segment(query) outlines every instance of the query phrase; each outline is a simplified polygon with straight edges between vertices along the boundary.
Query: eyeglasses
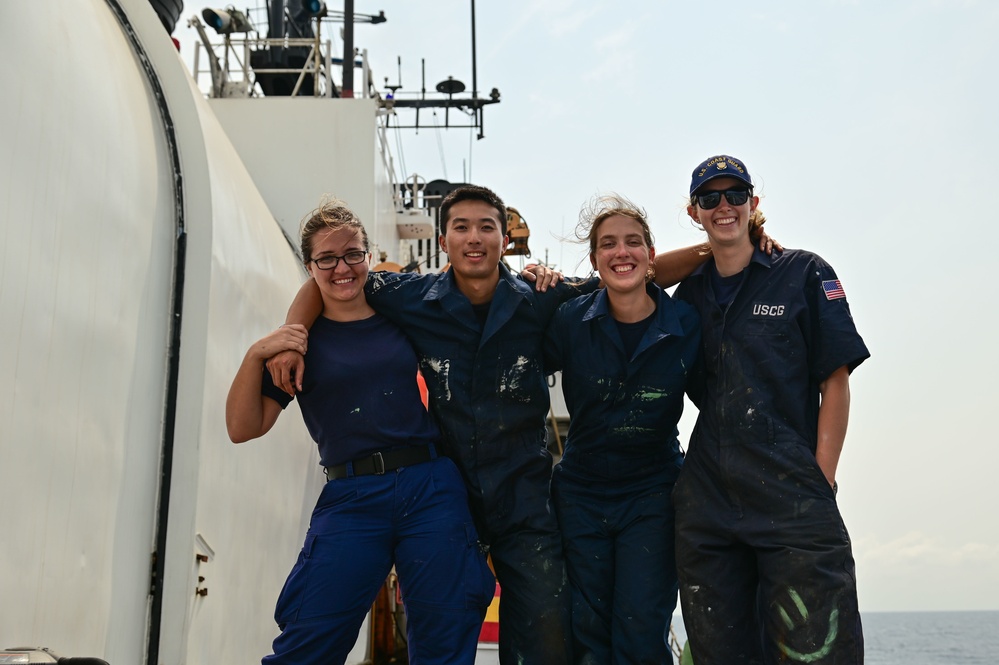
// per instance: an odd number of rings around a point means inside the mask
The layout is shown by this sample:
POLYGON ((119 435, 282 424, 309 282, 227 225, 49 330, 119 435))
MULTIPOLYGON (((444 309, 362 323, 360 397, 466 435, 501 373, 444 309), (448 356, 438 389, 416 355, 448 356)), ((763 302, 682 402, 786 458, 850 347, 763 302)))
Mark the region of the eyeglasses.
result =
POLYGON ((367 253, 363 251, 351 251, 342 256, 328 254, 312 260, 319 269, 326 270, 334 269, 338 264, 341 259, 348 265, 355 265, 366 261, 367 253))
POLYGON ((730 189, 722 191, 711 191, 695 195, 696 202, 701 208, 706 210, 716 208, 721 202, 721 198, 723 194, 728 203, 733 206, 739 206, 746 203, 750 195, 750 189, 730 189))

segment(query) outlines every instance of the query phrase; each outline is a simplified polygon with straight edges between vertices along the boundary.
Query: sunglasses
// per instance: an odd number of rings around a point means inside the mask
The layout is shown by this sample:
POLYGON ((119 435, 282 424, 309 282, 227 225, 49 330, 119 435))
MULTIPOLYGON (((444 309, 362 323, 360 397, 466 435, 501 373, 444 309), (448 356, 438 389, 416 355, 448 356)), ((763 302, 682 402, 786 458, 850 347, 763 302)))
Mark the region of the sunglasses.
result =
POLYGON ((701 208, 706 210, 716 208, 721 202, 721 198, 723 194, 728 203, 733 206, 739 206, 746 203, 751 193, 749 189, 730 189, 722 191, 711 191, 695 195, 696 202, 701 208))

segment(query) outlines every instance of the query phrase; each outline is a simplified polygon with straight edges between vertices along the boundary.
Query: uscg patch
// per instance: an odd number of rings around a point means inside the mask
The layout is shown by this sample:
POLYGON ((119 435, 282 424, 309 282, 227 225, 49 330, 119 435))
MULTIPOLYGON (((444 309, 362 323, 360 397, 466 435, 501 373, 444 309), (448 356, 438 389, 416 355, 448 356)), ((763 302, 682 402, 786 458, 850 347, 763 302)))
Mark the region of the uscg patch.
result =
POLYGON ((783 304, 772 304, 754 303, 752 313, 754 317, 762 317, 782 319, 788 318, 785 314, 787 307, 783 304))
POLYGON ((826 280, 822 282, 822 287, 827 300, 831 300, 845 298, 845 292, 839 279, 833 280, 826 280))

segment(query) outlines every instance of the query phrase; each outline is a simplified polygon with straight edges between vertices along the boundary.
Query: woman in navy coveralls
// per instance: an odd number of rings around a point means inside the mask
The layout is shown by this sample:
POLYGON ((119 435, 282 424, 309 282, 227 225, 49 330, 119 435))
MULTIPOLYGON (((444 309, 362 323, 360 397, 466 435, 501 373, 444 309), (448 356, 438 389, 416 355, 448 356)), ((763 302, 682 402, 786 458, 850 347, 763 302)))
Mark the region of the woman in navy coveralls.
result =
POLYGON ((673 662, 666 641, 677 590, 674 551, 674 513, 670 495, 682 461, 676 426, 682 412, 684 391, 689 376, 694 372, 700 346, 700 319, 690 304, 673 301, 663 290, 650 283, 655 252, 648 224, 641 210, 619 197, 603 197, 582 214, 578 236, 589 241, 591 262, 607 288, 562 304, 546 335, 546 369, 563 371, 562 385, 571 420, 564 455, 553 474, 552 492, 564 544, 573 604, 574 662, 596 665, 633 663, 662 664, 673 662))
POLYGON ((683 281, 674 296, 695 305, 702 320, 704 383, 698 402, 699 415, 673 496, 677 512, 677 558, 683 614, 693 658, 698 665, 799 663, 856 665, 863 662, 863 642, 850 540, 836 503, 836 471, 845 436, 849 409, 849 374, 870 355, 854 324, 842 285, 831 267, 817 255, 803 250, 776 251, 768 258, 749 242, 750 224, 761 219, 751 177, 741 160, 721 154, 702 163, 693 172, 688 213, 708 234, 713 258, 683 281))
POLYGON ((315 211, 302 230, 302 257, 322 292, 324 310, 310 332, 300 325, 283 326, 251 346, 233 382, 227 402, 226 419, 230 437, 237 443, 265 435, 292 397, 275 387, 263 365, 274 353, 290 349, 306 352, 307 364, 298 401, 329 478, 316 505, 302 551, 278 599, 275 617, 282 632, 273 643, 274 654, 263 659, 263 664, 342 664, 356 641, 360 625, 394 563, 398 575, 407 617, 410 663, 418 664, 474 663, 481 622, 494 591, 494 580, 479 545, 462 479, 452 460, 436 455, 441 433, 421 401, 416 378, 417 356, 400 329, 368 307, 363 289, 368 273, 368 240, 362 225, 347 208, 334 201, 315 211))

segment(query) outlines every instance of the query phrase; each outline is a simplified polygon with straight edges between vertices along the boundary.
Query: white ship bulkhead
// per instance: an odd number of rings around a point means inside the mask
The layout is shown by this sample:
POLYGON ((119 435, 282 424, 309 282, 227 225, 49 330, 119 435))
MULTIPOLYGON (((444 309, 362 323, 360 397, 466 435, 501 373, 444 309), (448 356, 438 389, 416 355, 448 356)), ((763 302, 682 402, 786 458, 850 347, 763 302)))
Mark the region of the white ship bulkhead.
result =
POLYGON ((159 634, 158 662, 167 665, 258 661, 277 632, 270 609, 296 556, 322 479, 313 444, 294 405, 263 440, 232 447, 224 429, 224 400, 233 375, 248 345, 280 323, 305 273, 284 234, 296 238, 299 220, 324 192, 339 193, 366 221, 380 219, 373 234, 395 255, 391 185, 375 149, 374 101, 359 100, 343 114, 365 114, 370 130, 335 129, 321 99, 302 125, 287 116, 279 100, 204 100, 146 0, 64 0, 54 3, 6 3, 0 23, 0 84, 5 100, 0 106, 0 377, 0 577, 0 646, 45 645, 64 655, 99 656, 114 665, 145 662, 150 622, 159 634), (171 472, 159 609, 150 593, 163 470, 171 472), (303 155, 277 151, 286 134, 297 134, 303 155), (218 118, 239 138, 235 149, 218 118), (171 335, 179 324, 179 348, 171 335))

